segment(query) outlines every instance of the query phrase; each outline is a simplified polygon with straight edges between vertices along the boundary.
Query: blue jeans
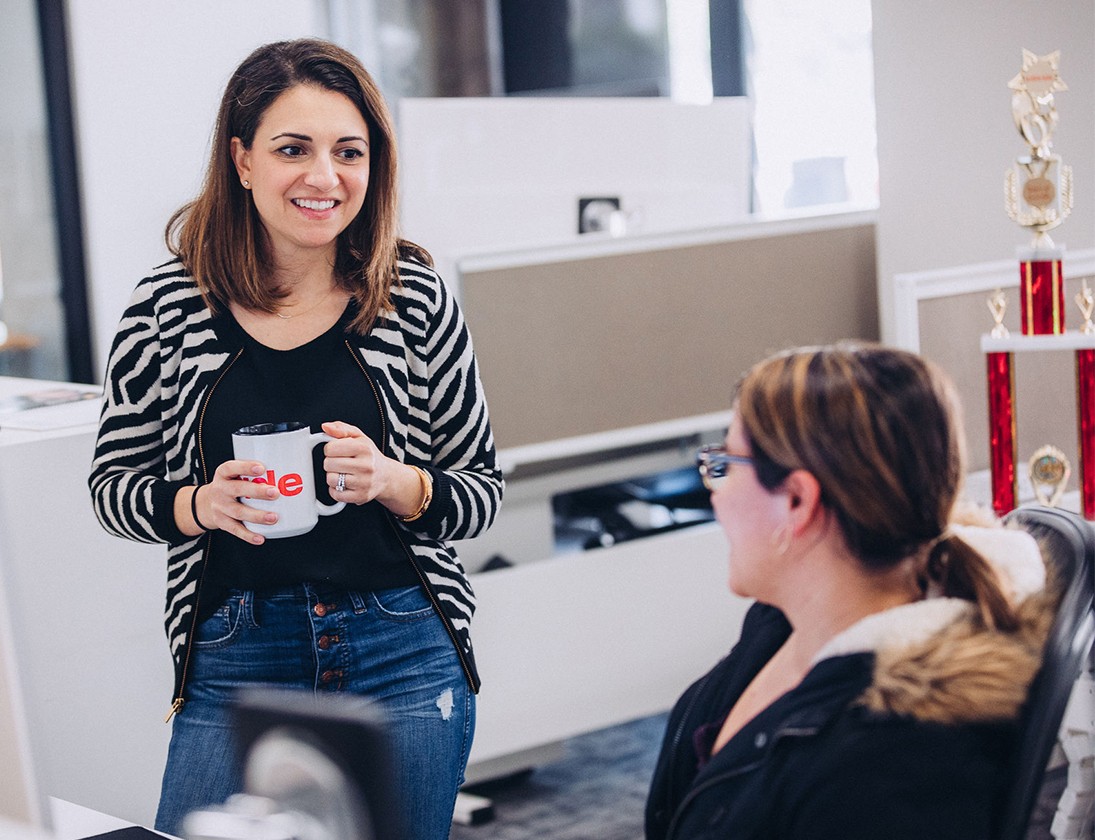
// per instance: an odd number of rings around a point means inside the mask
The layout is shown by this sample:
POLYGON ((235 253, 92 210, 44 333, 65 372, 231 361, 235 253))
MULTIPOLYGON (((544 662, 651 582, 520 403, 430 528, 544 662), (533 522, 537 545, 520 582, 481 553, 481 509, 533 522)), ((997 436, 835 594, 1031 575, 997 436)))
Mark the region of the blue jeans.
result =
POLYGON ((215 614, 196 628, 184 707, 174 720, 155 828, 181 837, 181 820, 191 810, 223 803, 228 796, 244 788, 234 749, 229 710, 236 690, 243 685, 304 689, 317 693, 345 692, 368 697, 379 703, 389 720, 399 786, 408 793, 402 807, 408 840, 441 840, 448 837, 456 794, 463 778, 474 729, 475 705, 450 637, 419 586, 372 592, 349 592, 306 584, 269 592, 236 591, 215 614))

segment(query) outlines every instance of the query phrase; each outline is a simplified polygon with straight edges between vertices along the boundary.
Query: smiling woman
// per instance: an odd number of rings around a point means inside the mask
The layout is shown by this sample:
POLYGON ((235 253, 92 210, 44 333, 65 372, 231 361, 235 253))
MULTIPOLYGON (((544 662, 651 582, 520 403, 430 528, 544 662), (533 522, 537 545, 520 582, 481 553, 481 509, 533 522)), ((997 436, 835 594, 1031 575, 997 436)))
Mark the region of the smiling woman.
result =
MULTIPOLYGON (((262 218, 268 246, 277 265, 287 267, 312 258, 309 252, 318 248, 328 262, 333 263, 338 235, 348 227, 363 206, 369 184, 368 127, 360 112, 347 96, 306 83, 292 88, 279 96, 263 116, 249 145, 239 137, 232 137, 231 152, 243 187, 251 190, 257 213, 262 218)), ((307 304, 291 292, 280 308, 287 311, 307 304)), ((321 297, 329 297, 330 288, 321 297)))
POLYGON ((374 697, 385 708, 401 787, 407 840, 445 836, 470 748, 479 682, 468 633, 474 598, 449 541, 474 537, 492 524, 503 485, 477 369, 464 319, 423 249, 397 237, 395 149, 391 118, 373 80, 351 53, 325 41, 299 40, 261 46, 238 67, 223 95, 203 189, 169 222, 166 239, 176 258, 139 283, 119 327, 108 365, 106 394, 90 485, 100 522, 119 537, 169 544, 167 628, 176 670, 171 715, 173 726, 156 827, 177 836, 186 813, 222 802, 243 785, 226 733, 235 691, 250 684, 374 697), (278 505, 289 486, 255 479, 287 474, 274 443, 267 450, 237 450, 236 433, 248 426, 312 428, 305 440, 324 442, 322 458, 305 449, 291 489, 299 492, 313 468, 315 503, 328 512, 306 529, 271 529, 292 512, 278 505))

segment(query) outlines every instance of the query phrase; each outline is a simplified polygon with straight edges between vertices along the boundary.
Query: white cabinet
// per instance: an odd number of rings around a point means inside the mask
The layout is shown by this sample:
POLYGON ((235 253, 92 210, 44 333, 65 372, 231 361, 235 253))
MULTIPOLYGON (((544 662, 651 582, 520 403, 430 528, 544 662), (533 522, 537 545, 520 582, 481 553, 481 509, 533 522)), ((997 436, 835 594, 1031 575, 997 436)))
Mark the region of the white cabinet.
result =
MULTIPOLYGON (((162 722, 171 702, 172 671, 162 624, 165 580, 163 546, 140 544, 112 537, 101 528, 93 515, 87 481, 94 445, 94 422, 58 430, 22 431, 9 428, 0 417, 0 595, 6 595, 26 704, 31 750, 42 790, 47 794, 149 826, 153 822, 170 728, 162 722)), ((65 385, 0 377, 0 398, 65 385)), ((93 420, 97 404, 88 403, 93 420)))

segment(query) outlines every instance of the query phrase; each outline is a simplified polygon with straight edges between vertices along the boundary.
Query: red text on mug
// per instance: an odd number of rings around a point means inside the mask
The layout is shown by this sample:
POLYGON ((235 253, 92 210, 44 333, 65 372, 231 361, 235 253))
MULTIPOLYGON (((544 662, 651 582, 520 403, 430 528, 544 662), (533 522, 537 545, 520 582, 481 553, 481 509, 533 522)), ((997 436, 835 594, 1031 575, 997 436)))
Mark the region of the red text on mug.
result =
POLYGON ((287 496, 293 496, 299 494, 303 488, 303 480, 300 474, 294 473, 289 473, 277 479, 273 470, 268 470, 265 475, 252 479, 254 483, 275 485, 281 494, 287 496))

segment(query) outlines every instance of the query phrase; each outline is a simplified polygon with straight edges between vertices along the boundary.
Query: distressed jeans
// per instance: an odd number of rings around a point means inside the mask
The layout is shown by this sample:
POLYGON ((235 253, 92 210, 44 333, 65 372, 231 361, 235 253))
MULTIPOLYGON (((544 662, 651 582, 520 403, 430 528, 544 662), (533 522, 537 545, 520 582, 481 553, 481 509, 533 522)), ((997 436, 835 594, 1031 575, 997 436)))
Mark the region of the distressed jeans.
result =
POLYGON ((456 795, 463 777, 474 730, 475 698, 469 689, 450 637, 419 586, 371 592, 353 592, 306 584, 269 592, 234 591, 217 611, 196 629, 183 710, 175 715, 156 822, 157 830, 180 836, 182 820, 189 811, 223 803, 228 796, 243 789, 241 769, 234 750, 229 709, 236 690, 243 686, 306 689, 316 693, 345 692, 367 697, 379 703, 391 725, 391 742, 401 790, 403 818, 408 840, 443 840, 448 837, 456 795))

